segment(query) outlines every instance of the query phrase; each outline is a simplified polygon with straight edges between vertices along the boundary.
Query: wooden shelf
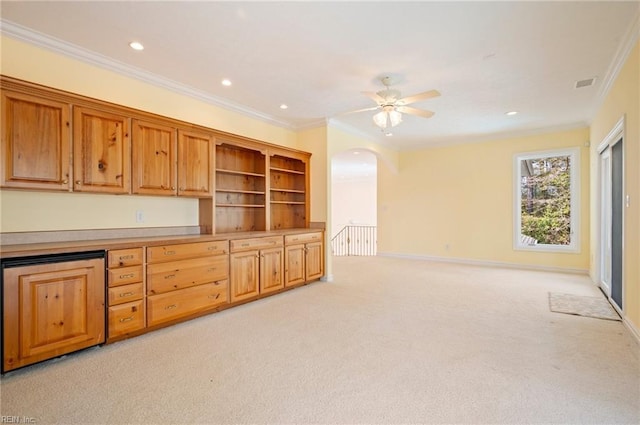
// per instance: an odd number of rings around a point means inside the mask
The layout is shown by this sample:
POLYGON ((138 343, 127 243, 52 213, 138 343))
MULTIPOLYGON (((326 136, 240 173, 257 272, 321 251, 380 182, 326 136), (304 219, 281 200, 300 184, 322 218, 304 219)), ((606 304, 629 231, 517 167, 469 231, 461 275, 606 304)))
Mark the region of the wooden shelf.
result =
POLYGON ((288 189, 280 188, 271 188, 271 191, 274 192, 278 192, 295 193, 299 193, 303 194, 306 192, 303 190, 288 189))
POLYGON ((241 171, 237 170, 223 169, 218 168, 217 167, 216 172, 220 173, 238 175, 246 176, 261 177, 265 177, 265 174, 241 171))
POLYGON ((272 171, 275 171, 289 173, 294 174, 305 175, 305 172, 296 170, 282 168, 276 167, 270 167, 271 172, 272 171))
POLYGON ((250 194, 263 195, 266 193, 263 191, 251 191, 247 190, 229 189, 216 189, 216 192, 231 193, 250 194))
POLYGON ((216 207, 231 207, 250 208, 265 208, 265 205, 253 204, 216 204, 216 207))
POLYGON ((271 204, 281 204, 298 205, 305 205, 305 202, 299 201, 271 201, 271 204))

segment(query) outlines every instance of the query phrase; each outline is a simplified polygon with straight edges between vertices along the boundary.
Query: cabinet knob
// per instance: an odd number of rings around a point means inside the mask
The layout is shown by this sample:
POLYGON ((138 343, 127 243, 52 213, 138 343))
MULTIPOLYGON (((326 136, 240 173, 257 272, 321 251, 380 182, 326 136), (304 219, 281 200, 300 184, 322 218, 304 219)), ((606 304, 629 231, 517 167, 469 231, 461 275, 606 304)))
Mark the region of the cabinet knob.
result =
POLYGON ((171 190, 175 190, 176 188, 177 187, 173 186, 172 185, 171 190))
POLYGON ((62 181, 63 184, 67 184, 68 182, 68 180, 66 179, 62 181))
POLYGON ((75 183, 77 185, 81 185, 81 181, 80 180, 76 180, 75 183))

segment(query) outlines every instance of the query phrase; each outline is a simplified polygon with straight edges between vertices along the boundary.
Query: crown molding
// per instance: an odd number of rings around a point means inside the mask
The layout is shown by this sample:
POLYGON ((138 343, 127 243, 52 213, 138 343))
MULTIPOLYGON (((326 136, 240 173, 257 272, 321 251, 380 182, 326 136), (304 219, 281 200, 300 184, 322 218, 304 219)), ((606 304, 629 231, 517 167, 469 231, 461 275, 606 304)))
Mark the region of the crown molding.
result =
POLYGON ((172 80, 126 64, 108 57, 81 47, 36 31, 4 19, 0 18, 0 34, 10 37, 91 65, 171 91, 236 113, 280 127, 292 130, 296 130, 295 126, 288 122, 277 119, 272 116, 209 94, 205 92, 172 80))
POLYGON ((609 66, 601 84, 595 100, 593 108, 590 115, 592 120, 596 113, 601 107, 610 91, 622 68, 626 62, 632 50, 637 42, 640 38, 640 7, 634 19, 624 35, 616 52, 613 60, 609 66))

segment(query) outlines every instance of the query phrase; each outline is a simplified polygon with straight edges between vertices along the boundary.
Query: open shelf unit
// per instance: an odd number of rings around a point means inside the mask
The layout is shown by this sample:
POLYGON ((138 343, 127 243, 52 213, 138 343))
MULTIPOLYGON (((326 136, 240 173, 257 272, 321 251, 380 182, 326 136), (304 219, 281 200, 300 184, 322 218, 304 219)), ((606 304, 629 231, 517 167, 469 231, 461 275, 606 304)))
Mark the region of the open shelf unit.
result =
POLYGON ((266 155, 262 151, 232 144, 223 143, 216 146, 216 179, 215 202, 215 223, 216 233, 247 231, 261 231, 266 230, 266 155))
POLYGON ((270 157, 270 164, 269 168, 270 180, 269 200, 270 204, 270 226, 271 230, 307 227, 308 203, 308 159, 294 158, 279 154, 275 154, 270 157))

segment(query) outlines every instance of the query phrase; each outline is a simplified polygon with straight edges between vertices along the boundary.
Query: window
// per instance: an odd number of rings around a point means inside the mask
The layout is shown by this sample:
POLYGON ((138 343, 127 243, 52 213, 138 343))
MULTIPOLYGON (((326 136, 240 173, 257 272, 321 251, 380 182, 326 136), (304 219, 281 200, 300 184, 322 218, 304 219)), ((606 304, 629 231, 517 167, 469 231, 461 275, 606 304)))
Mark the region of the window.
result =
POLYGON ((579 148, 521 154, 516 155, 514 163, 514 201, 514 249, 542 251, 556 251, 579 252, 579 175, 580 171, 579 156, 579 148))

